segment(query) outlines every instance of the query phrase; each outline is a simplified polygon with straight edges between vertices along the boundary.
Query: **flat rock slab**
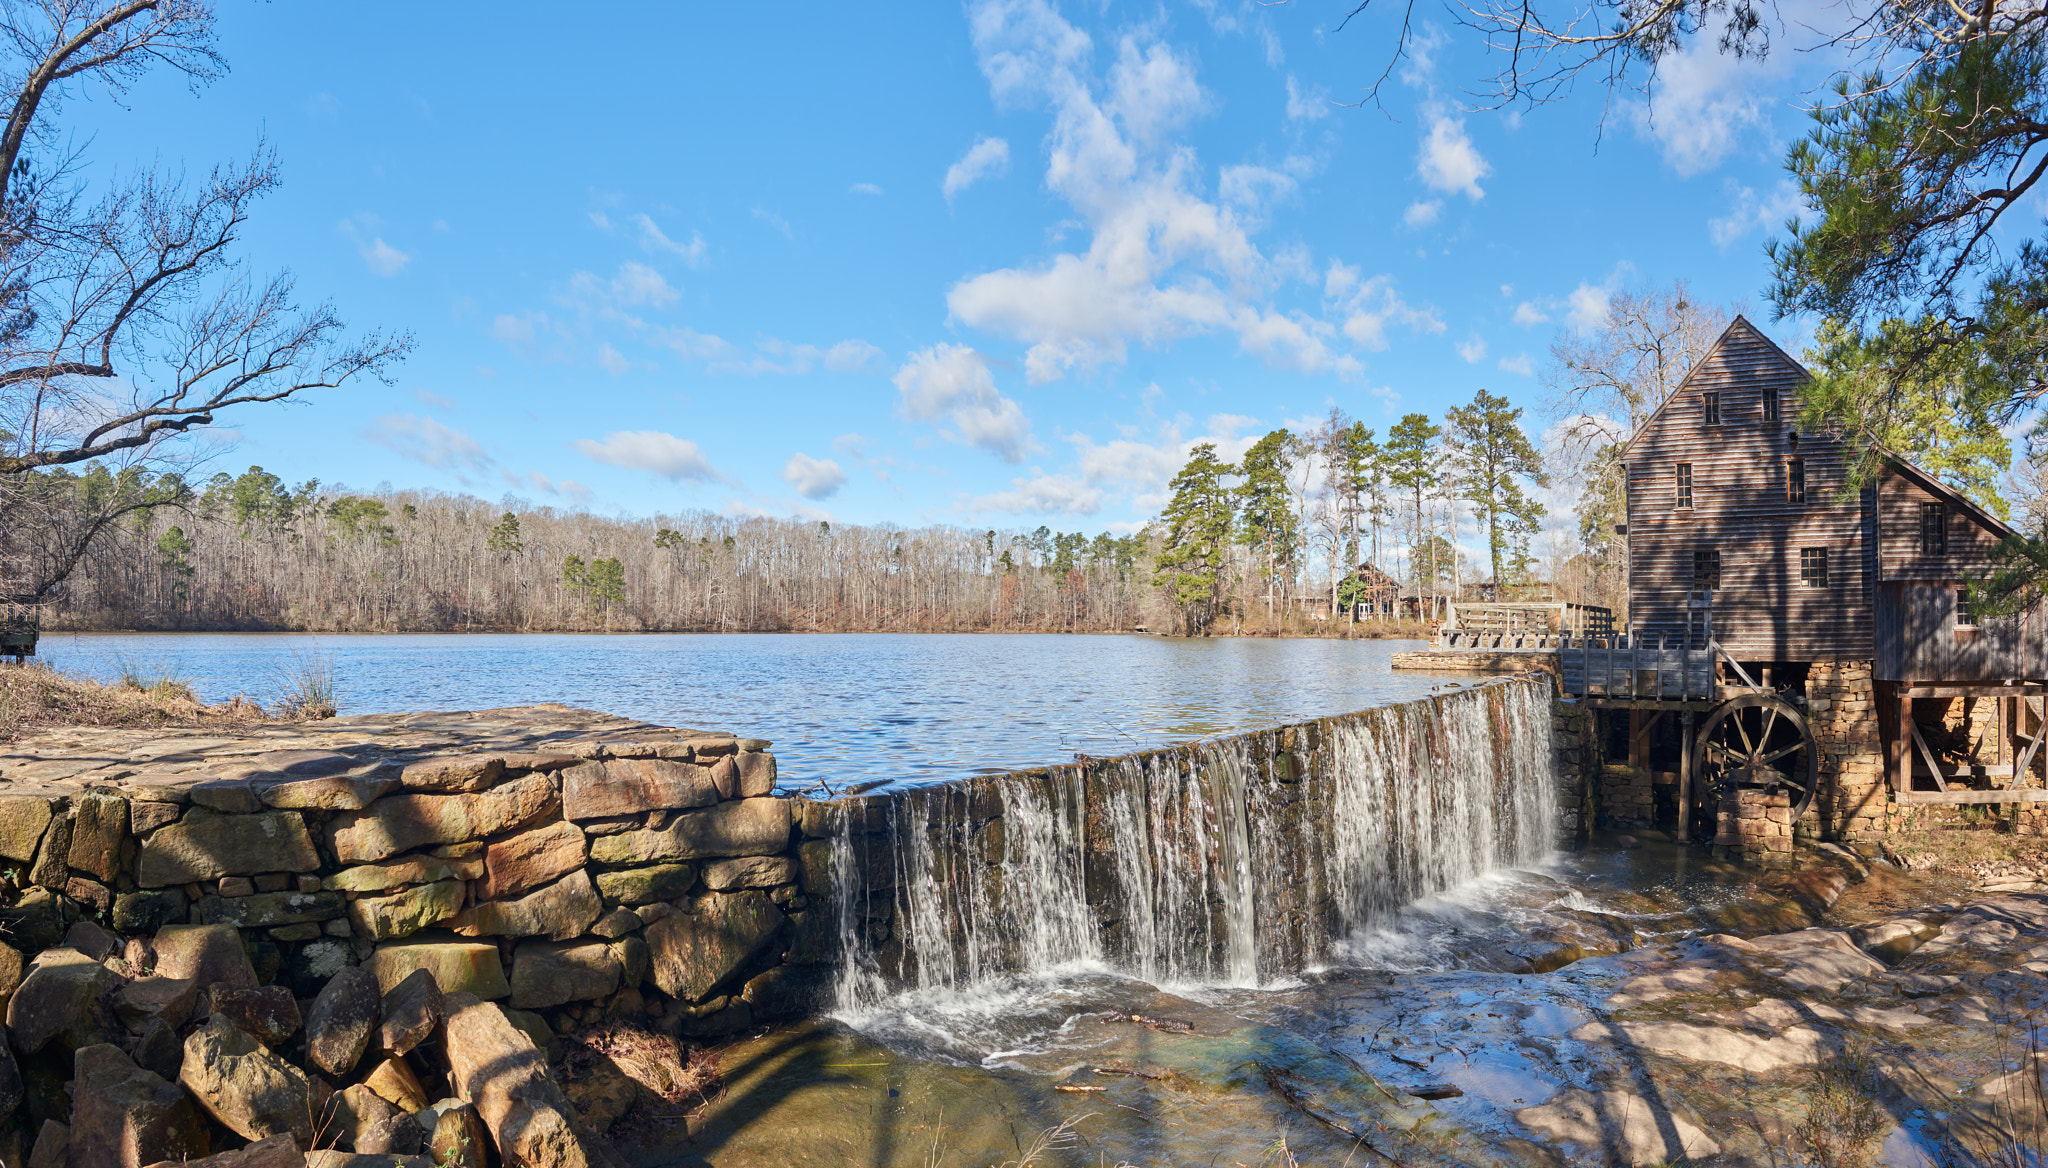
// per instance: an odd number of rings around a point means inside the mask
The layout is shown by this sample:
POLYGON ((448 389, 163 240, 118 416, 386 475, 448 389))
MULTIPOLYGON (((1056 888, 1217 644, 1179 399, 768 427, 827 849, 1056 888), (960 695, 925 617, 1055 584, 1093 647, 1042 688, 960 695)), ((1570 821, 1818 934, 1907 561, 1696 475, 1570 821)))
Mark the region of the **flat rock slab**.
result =
POLYGON ((363 966, 376 977, 381 993, 388 993, 415 970, 427 969, 444 992, 466 992, 486 1001, 509 996, 510 990, 496 944, 464 942, 437 942, 419 943, 397 942, 379 946, 363 966))
POLYGON ((227 876, 279 872, 309 873, 320 868, 320 861, 301 816, 293 810, 253 814, 221 814, 195 809, 175 824, 157 830, 143 842, 137 873, 138 884, 150 888, 214 880, 227 876))
POLYGON ((1574 1089, 1562 1092, 1547 1103, 1515 1112, 1515 1120, 1553 1140, 1603 1152, 1614 1162, 1631 1166, 1658 1165, 1680 1160, 1712 1156, 1720 1152, 1720 1145, 1696 1124, 1641 1096, 1623 1091, 1590 1092, 1574 1089))
POLYGON ((562 772, 562 787, 565 817, 578 822, 653 811, 703 807, 717 803, 721 798, 710 769, 687 762, 658 759, 618 759, 607 762, 588 762, 562 772))
POLYGON ((1844 1048, 1840 1038, 1808 1026, 1798 1026, 1774 1037, 1763 1037, 1740 1030, 1673 1022, 1595 1022, 1571 1031, 1569 1037, 1580 1042, 1643 1049, 1679 1060, 1713 1062, 1755 1073, 1815 1065, 1844 1048))
POLYGON ((775 798, 751 798, 722 804, 702 810, 681 812, 663 829, 629 831, 592 840, 589 857, 597 863, 615 865, 640 865, 689 859, 776 854, 788 848, 792 823, 789 801, 775 798))
POLYGON ((375 862, 420 847, 466 841, 501 834, 537 820, 558 803, 554 788, 545 776, 535 774, 479 793, 442 795, 409 793, 387 796, 363 811, 341 813, 327 828, 338 860, 345 865, 375 862))

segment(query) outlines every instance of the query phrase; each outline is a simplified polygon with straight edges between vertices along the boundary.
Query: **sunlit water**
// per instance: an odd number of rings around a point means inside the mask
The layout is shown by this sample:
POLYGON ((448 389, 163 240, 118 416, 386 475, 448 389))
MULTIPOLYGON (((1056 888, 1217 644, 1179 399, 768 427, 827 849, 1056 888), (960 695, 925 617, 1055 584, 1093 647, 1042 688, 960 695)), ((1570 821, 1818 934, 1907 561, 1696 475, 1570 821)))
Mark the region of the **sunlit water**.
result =
POLYGON ((1304 639, 1173 639, 1135 635, 515 635, 49 634, 40 642, 41 657, 56 667, 108 679, 131 667, 181 677, 211 702, 241 693, 268 702, 286 687, 280 674, 295 652, 331 654, 342 713, 351 714, 560 702, 668 725, 725 730, 772 740, 785 788, 828 779, 835 787, 880 780, 919 782, 1071 761, 1075 753, 1104 756, 1371 707, 1424 695, 1446 677, 1389 670, 1390 656, 1420 642, 1304 639))

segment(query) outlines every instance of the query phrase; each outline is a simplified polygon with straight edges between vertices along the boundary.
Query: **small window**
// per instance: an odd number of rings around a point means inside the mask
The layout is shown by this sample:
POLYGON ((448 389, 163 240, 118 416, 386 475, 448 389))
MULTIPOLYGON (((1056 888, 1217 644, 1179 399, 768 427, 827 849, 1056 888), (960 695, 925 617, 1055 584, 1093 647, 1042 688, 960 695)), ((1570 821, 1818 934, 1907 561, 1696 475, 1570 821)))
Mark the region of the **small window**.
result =
POLYGON ((1928 555, 1941 555, 1946 553, 1946 506, 1941 503, 1923 503, 1921 509, 1921 553, 1928 555))
POLYGON ((1704 412, 1704 424, 1711 426, 1721 424, 1719 396, 1718 392, 1706 392, 1701 395, 1704 412))
POLYGON ((1779 420, 1779 391, 1775 389, 1764 389, 1762 395, 1762 416, 1764 422, 1775 422, 1779 420))
POLYGON ((1804 463, 1802 459, 1793 459, 1788 462, 1787 501, 1793 504, 1803 504, 1806 499, 1806 484, 1804 463))
POLYGON ((1692 464, 1676 464, 1676 481, 1677 507, 1689 509, 1693 507, 1693 483, 1692 464))
POLYGON ((1692 581, 1695 588, 1710 589, 1718 588, 1720 583, 1720 554, 1718 549, 1701 549, 1693 551, 1693 562, 1692 581))
POLYGON ((1801 550, 1801 576, 1803 584, 1814 587, 1828 587, 1828 563, 1827 548, 1806 548, 1801 550))
POLYGON ((1967 585, 1955 589, 1955 624, 1960 627, 1973 627, 1979 623, 1972 606, 1967 585))

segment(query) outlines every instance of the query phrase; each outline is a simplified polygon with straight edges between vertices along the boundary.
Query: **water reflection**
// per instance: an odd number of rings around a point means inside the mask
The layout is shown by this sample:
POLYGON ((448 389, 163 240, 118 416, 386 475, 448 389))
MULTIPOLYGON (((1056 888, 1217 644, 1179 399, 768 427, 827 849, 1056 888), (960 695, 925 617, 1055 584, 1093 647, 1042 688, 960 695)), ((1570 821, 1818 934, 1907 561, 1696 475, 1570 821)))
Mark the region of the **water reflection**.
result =
POLYGON ((1145 636, 973 635, 487 635, 309 636, 278 634, 49 635, 42 640, 43 658, 60 668, 111 679, 128 666, 172 671, 212 702, 241 693, 268 702, 284 687, 277 673, 295 650, 332 653, 343 713, 468 709, 557 701, 672 725, 722 729, 772 739, 786 786, 824 779, 838 785, 886 779, 921 781, 1070 761, 1074 754, 1115 755, 1174 742, 1344 712, 1420 696, 1447 677, 1389 671, 1389 657, 1417 642, 1298 640, 1179 640, 1145 636))

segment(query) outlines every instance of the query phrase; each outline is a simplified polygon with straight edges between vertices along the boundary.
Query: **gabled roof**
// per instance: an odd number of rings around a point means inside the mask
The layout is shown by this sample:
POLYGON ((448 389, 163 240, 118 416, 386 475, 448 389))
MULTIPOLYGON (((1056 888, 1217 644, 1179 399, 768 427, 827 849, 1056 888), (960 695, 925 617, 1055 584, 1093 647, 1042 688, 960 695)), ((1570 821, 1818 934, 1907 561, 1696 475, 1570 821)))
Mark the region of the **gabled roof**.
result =
POLYGON ((1688 372, 1683 380, 1652 412, 1622 446, 1620 457, 1625 463, 1632 447, 1662 415, 1671 403, 1687 393, 1695 377, 1700 374, 1740 330, 1743 334, 1739 339, 1760 341, 1803 381, 1812 377, 1802 364, 1791 356, 1743 316, 1738 314, 1730 324, 1688 372))
MULTIPOLYGON (((1687 393, 1694 378, 1720 351, 1740 329, 1746 334, 1742 339, 1760 341, 1802 380, 1811 380, 1810 372, 1743 316, 1737 315, 1680 383, 1638 428, 1622 447, 1621 458, 1626 461, 1629 449, 1647 432, 1671 403, 1687 393)), ((1916 485, 1964 513, 1981 526, 2002 538, 2016 534, 2009 525, 1957 490, 1893 451, 1879 449, 1888 467, 1916 485)))

